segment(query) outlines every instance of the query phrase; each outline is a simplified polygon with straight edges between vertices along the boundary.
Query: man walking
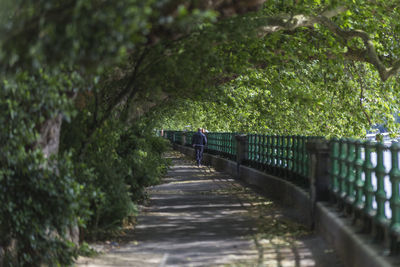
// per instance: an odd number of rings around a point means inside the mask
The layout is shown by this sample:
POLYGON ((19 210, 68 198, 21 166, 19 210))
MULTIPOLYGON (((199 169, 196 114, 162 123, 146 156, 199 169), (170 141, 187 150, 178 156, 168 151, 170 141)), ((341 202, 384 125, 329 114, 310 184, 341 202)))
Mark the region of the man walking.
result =
POLYGON ((202 129, 200 128, 199 127, 197 133, 193 134, 192 139, 192 145, 195 149, 196 153, 196 157, 197 165, 200 166, 202 160, 204 147, 207 143, 207 139, 205 135, 202 133, 202 129))

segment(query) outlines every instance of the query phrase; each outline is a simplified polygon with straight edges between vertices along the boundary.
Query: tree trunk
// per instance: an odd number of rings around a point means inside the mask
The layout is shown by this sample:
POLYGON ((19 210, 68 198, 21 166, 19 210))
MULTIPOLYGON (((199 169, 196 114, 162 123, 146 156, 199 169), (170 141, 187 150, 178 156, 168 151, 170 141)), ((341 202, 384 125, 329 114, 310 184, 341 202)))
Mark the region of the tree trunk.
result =
MULTIPOLYGON (((40 129, 40 137, 37 144, 41 149, 45 157, 48 158, 52 155, 57 154, 59 149, 61 128, 62 124, 62 115, 60 114, 55 117, 56 118, 50 119, 44 122, 40 129)), ((79 228, 76 221, 68 227, 66 235, 69 241, 73 242, 75 245, 79 245, 79 228)))

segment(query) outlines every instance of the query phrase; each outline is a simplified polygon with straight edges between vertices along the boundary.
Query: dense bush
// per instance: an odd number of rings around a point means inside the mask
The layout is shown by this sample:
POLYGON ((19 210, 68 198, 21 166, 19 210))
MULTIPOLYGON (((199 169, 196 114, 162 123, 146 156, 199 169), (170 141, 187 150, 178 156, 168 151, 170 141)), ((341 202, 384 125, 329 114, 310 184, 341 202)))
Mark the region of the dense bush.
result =
POLYGON ((79 75, 73 73, 53 72, 41 70, 34 74, 22 72, 6 80, 2 80, 0 94, 0 122, 2 126, 0 133, 0 200, 0 246, 4 253, 2 259, 3 265, 10 266, 69 265, 77 254, 77 248, 69 239, 68 229, 78 223, 84 232, 95 236, 100 232, 116 229, 131 215, 135 213, 135 202, 144 198, 144 187, 156 183, 165 167, 161 154, 166 148, 164 141, 152 136, 150 132, 144 133, 134 129, 126 130, 121 122, 107 122, 95 132, 82 153, 72 149, 79 147, 85 136, 85 119, 79 124, 79 118, 86 118, 82 112, 75 116, 76 111, 67 95, 76 86, 81 82, 79 75), (62 138, 61 153, 49 158, 45 157, 38 142, 40 135, 40 125, 60 114, 64 117, 63 126, 66 138, 62 138))
POLYGON ((121 137, 121 141, 117 149, 117 153, 124 159, 124 163, 129 171, 126 172, 125 181, 130 187, 130 191, 133 200, 141 200, 145 197, 144 190, 145 187, 158 183, 159 179, 166 169, 166 161, 161 157, 162 153, 166 151, 168 143, 163 139, 154 136, 149 133, 142 133, 138 130, 131 129, 125 132, 121 137))
POLYGON ((42 263, 53 264, 57 262, 61 264, 70 264, 72 258, 76 253, 75 245, 67 237, 66 230, 74 224, 80 211, 80 187, 74 178, 69 158, 65 157, 51 162, 46 162, 39 151, 26 154, 24 158, 8 165, 7 172, 2 171, 0 185, 1 189, 0 200, 2 204, 0 208, 0 225, 1 245, 5 250, 5 266, 10 265, 13 261, 22 266, 34 266, 42 263))
MULTIPOLYGON (((110 120, 105 122, 103 126, 93 134, 83 150, 76 146, 75 151, 81 151, 81 153, 75 153, 75 171, 78 181, 83 187, 83 193, 90 206, 90 212, 85 228, 80 231, 86 239, 100 238, 121 228, 126 221, 137 213, 136 203, 146 198, 144 187, 157 184, 166 167, 166 161, 162 158, 162 154, 167 148, 166 140, 155 137, 152 133, 140 131, 134 127, 128 129, 122 124, 116 120, 110 120)), ((68 147, 68 140, 72 140, 70 146, 82 144, 76 141, 77 137, 75 133, 78 129, 84 129, 81 123, 86 121, 83 116, 65 126, 62 136, 63 148, 68 147)))
POLYGON ((76 253, 76 249, 73 243, 68 240, 67 229, 80 221, 81 213, 85 211, 80 192, 81 188, 74 177, 72 163, 67 153, 61 154, 57 157, 45 158, 38 143, 39 133, 38 127, 47 120, 61 114, 68 119, 72 113, 71 104, 66 95, 65 89, 67 84, 72 86, 80 79, 74 79, 72 75, 66 75, 61 72, 48 72, 41 70, 34 74, 22 72, 6 80, 2 80, 0 94, 0 123, 2 127, 0 134, 0 240, 4 255, 2 259, 4 265, 35 266, 42 263, 53 264, 69 264, 76 253))

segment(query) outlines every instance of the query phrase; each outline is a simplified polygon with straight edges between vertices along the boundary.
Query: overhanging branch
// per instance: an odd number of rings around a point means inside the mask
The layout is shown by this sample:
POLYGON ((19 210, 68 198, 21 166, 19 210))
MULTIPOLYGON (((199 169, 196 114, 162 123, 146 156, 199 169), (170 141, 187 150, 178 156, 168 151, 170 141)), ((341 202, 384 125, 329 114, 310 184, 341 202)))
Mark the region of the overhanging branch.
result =
POLYGON ((382 80, 385 81, 389 78, 394 75, 399 71, 400 67, 400 61, 396 61, 391 67, 387 68, 379 58, 372 40, 369 35, 369 34, 364 31, 358 30, 344 30, 339 27, 326 17, 319 15, 321 16, 317 16, 317 21, 326 27, 332 32, 336 35, 342 38, 346 41, 349 41, 354 38, 361 38, 365 46, 365 49, 355 50, 350 51, 350 52, 346 54, 353 58, 361 61, 368 62, 376 67, 382 80))
MULTIPOLYGON (((261 36, 281 30, 287 30, 292 31, 300 27, 313 27, 314 24, 319 22, 318 16, 313 16, 301 14, 293 15, 286 14, 282 14, 278 16, 264 18, 266 26, 261 27, 260 32, 261 36)), ((348 9, 345 7, 341 6, 334 9, 325 11, 319 15, 328 19, 334 17, 348 9)))
POLYGON ((400 71, 400 60, 395 61, 390 67, 386 67, 377 54, 373 41, 367 32, 360 30, 346 30, 342 29, 332 21, 329 19, 334 17, 347 10, 347 8, 342 6, 334 9, 325 11, 316 16, 300 14, 292 16, 288 14, 284 14, 279 16, 263 18, 265 22, 265 26, 261 27, 259 34, 261 37, 274 32, 282 30, 291 31, 301 27, 306 27, 313 28, 316 23, 320 24, 324 26, 337 36, 341 38, 345 41, 349 41, 354 38, 361 38, 365 46, 365 49, 355 49, 349 48, 349 51, 343 55, 350 59, 357 61, 367 62, 373 65, 377 70, 380 76, 381 80, 385 81, 396 74, 400 71))

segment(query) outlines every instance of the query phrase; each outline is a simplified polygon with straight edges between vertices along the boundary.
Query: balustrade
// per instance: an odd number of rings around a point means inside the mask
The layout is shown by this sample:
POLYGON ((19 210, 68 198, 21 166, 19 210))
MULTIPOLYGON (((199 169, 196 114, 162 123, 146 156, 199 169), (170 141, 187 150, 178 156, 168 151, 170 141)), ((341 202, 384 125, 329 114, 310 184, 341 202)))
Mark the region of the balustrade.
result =
MULTIPOLYGON (((345 213, 362 222, 364 231, 375 233, 375 239, 384 239, 383 232, 390 232, 392 252, 396 247, 400 248, 399 242, 400 238, 400 179, 399 158, 400 144, 395 143, 388 147, 380 142, 363 141, 344 138, 340 139, 334 138, 328 141, 322 138, 298 136, 285 136, 249 134, 241 136, 241 142, 245 141, 245 145, 243 153, 244 157, 240 163, 291 181, 299 185, 310 186, 309 178, 310 156, 306 148, 308 144, 317 141, 329 142, 328 155, 328 164, 323 164, 329 173, 325 182, 321 183, 327 191, 330 199, 345 213)), ((206 152, 235 160, 237 156, 238 143, 237 139, 238 133, 207 133, 208 143, 206 152)), ((190 146, 193 132, 164 131, 164 136, 173 142, 190 146)), ((327 196, 318 198, 323 200, 327 196)))

